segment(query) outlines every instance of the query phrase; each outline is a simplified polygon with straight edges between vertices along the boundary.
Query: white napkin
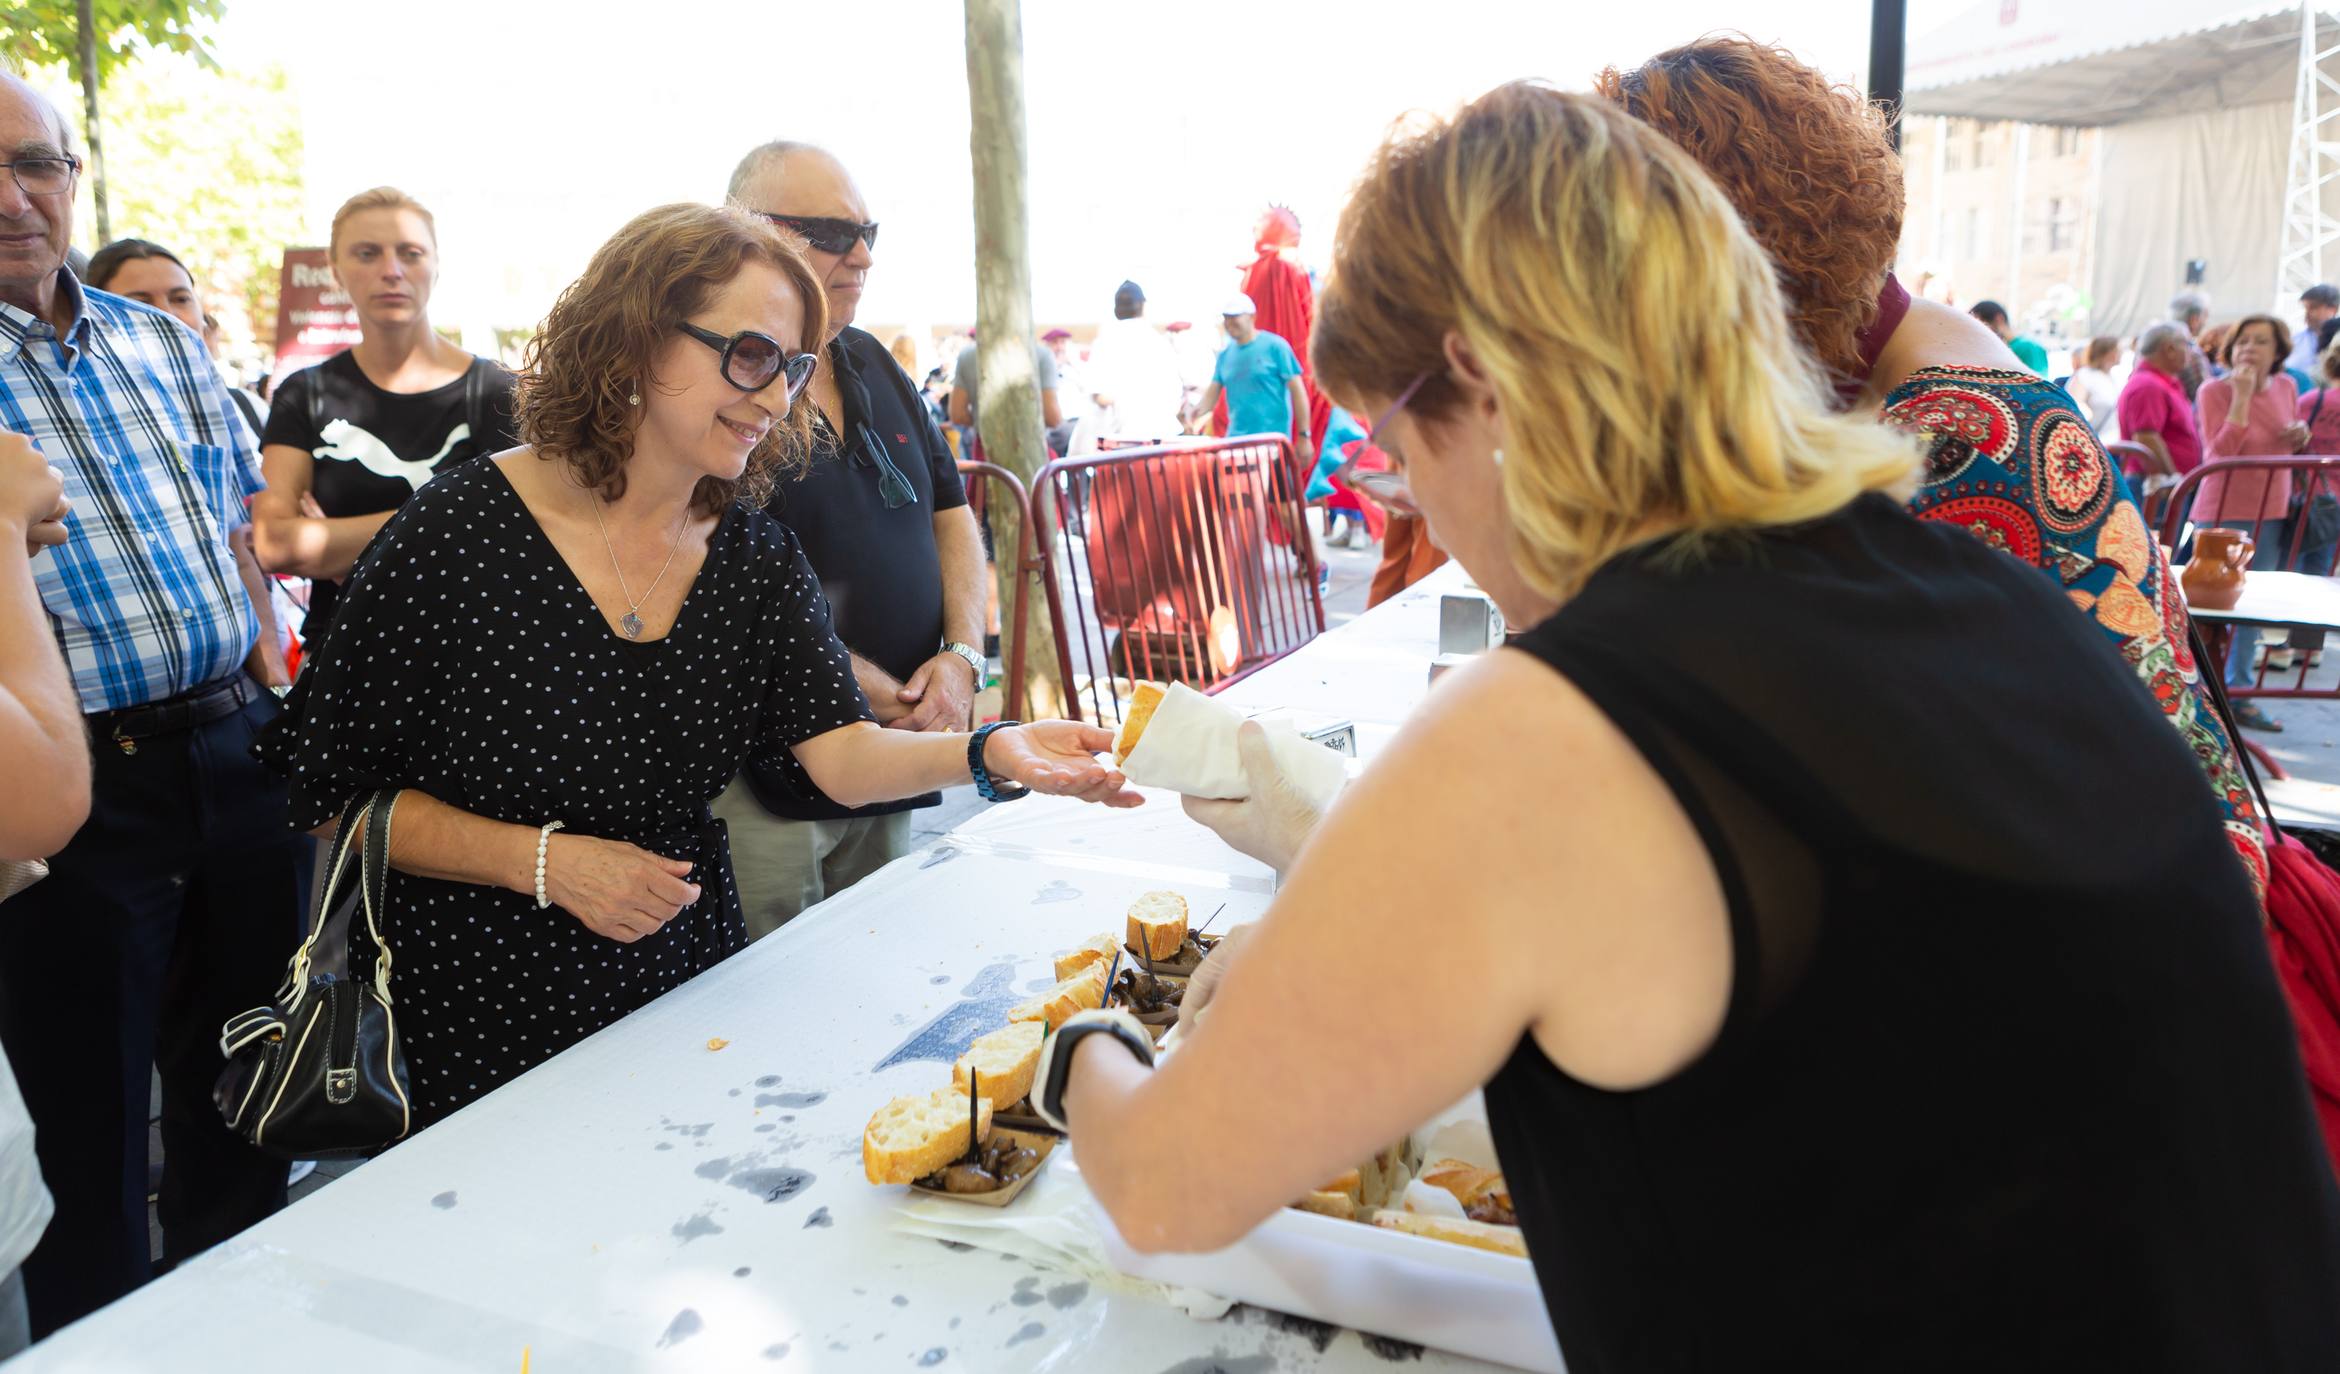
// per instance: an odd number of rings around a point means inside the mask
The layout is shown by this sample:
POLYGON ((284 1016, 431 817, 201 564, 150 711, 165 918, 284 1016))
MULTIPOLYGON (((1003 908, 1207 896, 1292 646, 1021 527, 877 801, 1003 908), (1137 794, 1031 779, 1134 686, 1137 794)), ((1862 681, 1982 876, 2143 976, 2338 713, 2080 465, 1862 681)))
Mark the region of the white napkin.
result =
POLYGON ((1009 1254, 1089 1280, 1101 1287, 1147 1295, 1169 1302, 1201 1320, 1216 1320, 1233 1305, 1230 1300, 1198 1290, 1134 1278, 1114 1268, 1105 1255, 1095 1201, 1067 1156, 1070 1147, 1060 1143, 1056 1155, 1016 1200, 1004 1208, 990 1208, 910 1193, 893 1223, 896 1230, 1009 1254))
POLYGON ((1414 1179, 1407 1186, 1399 1202, 1399 1209, 1406 1212, 1467 1221, 1467 1214, 1456 1196, 1445 1189, 1414 1179))
MULTIPOLYGON (((1160 787, 1203 798, 1244 799, 1250 794, 1243 777, 1236 736, 1244 717, 1231 706, 1180 684, 1172 684, 1121 769, 1129 780, 1142 786, 1160 787)), ((1306 738, 1287 720, 1270 718, 1260 721, 1280 769, 1320 811, 1329 804, 1348 776, 1344 757, 1306 738)))

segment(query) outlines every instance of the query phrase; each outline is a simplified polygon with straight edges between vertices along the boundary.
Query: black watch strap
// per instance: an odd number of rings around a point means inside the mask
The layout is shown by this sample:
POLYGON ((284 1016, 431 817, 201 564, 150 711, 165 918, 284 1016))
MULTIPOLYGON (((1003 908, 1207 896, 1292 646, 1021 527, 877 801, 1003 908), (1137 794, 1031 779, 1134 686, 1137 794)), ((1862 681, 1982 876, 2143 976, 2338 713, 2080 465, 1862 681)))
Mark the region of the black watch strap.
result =
POLYGON ((968 764, 971 777, 980 796, 986 801, 995 802, 1011 801, 1027 795, 1030 789, 1012 782, 1001 784, 994 780, 985 763, 983 755, 991 733, 999 728, 1022 724, 1016 721, 1002 720, 986 723, 971 734, 968 749, 968 764))
POLYGON ((1032 1104, 1042 1119, 1060 1131, 1070 1132, 1062 1100, 1079 1040, 1090 1034, 1106 1034, 1121 1042, 1139 1062, 1150 1068, 1155 1064, 1154 1045, 1142 1034, 1133 1036, 1128 1027, 1109 1020, 1075 1020, 1049 1033, 1054 1043, 1048 1058, 1046 1080, 1035 1084, 1029 1096, 1032 1104))

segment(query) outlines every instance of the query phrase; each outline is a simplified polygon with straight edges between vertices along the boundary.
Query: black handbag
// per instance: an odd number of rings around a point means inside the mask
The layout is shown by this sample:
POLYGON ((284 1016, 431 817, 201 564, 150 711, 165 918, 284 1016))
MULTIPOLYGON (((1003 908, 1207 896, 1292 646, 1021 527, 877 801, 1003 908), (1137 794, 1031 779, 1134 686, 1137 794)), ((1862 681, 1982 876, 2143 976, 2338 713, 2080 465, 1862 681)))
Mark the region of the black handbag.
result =
POLYGON ((289 1160, 368 1155, 399 1140, 412 1128, 408 1077, 389 993, 392 955, 376 920, 386 892, 389 827, 398 792, 387 790, 352 799, 319 880, 313 928, 288 965, 287 979, 272 1003, 229 1018, 219 1043, 228 1063, 213 1092, 227 1126, 264 1153, 289 1160))

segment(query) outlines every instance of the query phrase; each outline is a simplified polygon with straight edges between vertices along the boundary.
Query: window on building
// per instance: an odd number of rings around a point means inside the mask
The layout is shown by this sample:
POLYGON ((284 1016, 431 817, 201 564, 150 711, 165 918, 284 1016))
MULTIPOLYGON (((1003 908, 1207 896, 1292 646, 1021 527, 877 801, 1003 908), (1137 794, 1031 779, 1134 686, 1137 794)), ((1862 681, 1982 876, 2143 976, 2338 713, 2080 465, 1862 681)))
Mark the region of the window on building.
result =
POLYGON ((2076 156, 2080 150, 2080 130, 2072 126, 2057 126, 2053 132, 2052 155, 2059 158, 2076 156))
POLYGON ((1971 155, 1970 165, 1979 169, 1986 165, 1985 146, 1985 125, 1980 121, 1976 121, 1972 130, 1970 144, 1971 155))
POLYGON ((2047 234, 2047 252, 2054 253, 2066 251, 2071 245, 2070 227, 2066 217, 2065 202, 2060 198, 2051 198, 2048 203, 2047 234))
POLYGON ((1971 207, 1966 210, 1966 226, 1965 239, 1966 255, 1970 260, 1984 257, 1988 246, 1984 238, 1984 224, 1981 208, 1971 207))

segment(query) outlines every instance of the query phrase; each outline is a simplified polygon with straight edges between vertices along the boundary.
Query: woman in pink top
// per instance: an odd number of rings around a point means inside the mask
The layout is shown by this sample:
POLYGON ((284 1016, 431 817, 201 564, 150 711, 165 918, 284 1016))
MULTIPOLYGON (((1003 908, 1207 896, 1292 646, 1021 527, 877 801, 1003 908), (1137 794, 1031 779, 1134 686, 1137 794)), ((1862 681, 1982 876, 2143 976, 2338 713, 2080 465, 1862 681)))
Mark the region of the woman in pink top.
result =
MULTIPOLYGON (((2300 420, 2296 385, 2277 365, 2290 349, 2288 327, 2269 315, 2250 315, 2239 321, 2226 340, 2221 357, 2228 375, 2204 381, 2196 399, 2207 459, 2289 456, 2303 451, 2309 430, 2300 420)), ((2253 568, 2281 567, 2284 523, 2289 514, 2291 479, 2286 473, 2215 474, 2204 479, 2190 511, 2197 526, 2245 530, 2256 543, 2253 568)), ((2244 626, 2235 631, 2225 667, 2225 679, 2230 688, 2254 683, 2257 631, 2244 626)), ((2265 731, 2282 727, 2249 700, 2234 703, 2239 722, 2265 731)))

